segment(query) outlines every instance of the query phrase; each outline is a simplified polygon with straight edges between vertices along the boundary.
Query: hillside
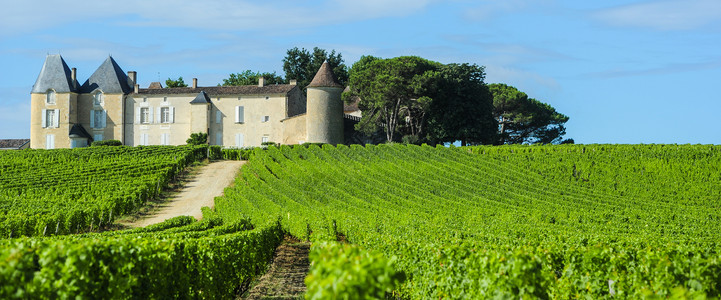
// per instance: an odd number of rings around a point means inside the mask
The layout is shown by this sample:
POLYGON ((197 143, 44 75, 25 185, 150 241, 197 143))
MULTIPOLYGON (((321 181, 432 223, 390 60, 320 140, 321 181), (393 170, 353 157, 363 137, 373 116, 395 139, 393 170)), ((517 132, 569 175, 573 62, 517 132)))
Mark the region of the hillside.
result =
POLYGON ((721 293, 721 188, 721 146, 683 145, 588 145, 437 148, 425 146, 384 145, 376 146, 295 146, 253 150, 233 185, 215 200, 215 211, 205 211, 201 223, 181 217, 146 228, 115 232, 0 240, 0 297, 43 298, 54 294, 109 298, 125 295, 155 298, 179 297, 206 298, 239 294, 262 272, 285 233, 312 242, 310 275, 306 279, 308 299, 347 295, 366 298, 383 297, 388 293, 409 299, 445 298, 639 298, 655 295, 664 297, 717 296, 721 293), (163 282, 152 276, 160 271, 177 275, 163 282))
POLYGON ((371 146, 290 148, 286 147, 255 153, 232 190, 226 190, 225 197, 216 199, 216 209, 223 216, 245 216, 257 221, 282 216, 282 223, 293 235, 317 241, 332 240, 341 235, 352 243, 397 259, 397 268, 409 275, 400 292, 412 298, 518 296, 548 298, 564 298, 585 295, 595 298, 613 295, 636 298, 650 293, 665 296, 701 291, 715 297, 721 291, 719 249, 721 238, 720 190, 721 146, 622 145, 515 146, 505 147, 437 148, 423 146, 371 146))

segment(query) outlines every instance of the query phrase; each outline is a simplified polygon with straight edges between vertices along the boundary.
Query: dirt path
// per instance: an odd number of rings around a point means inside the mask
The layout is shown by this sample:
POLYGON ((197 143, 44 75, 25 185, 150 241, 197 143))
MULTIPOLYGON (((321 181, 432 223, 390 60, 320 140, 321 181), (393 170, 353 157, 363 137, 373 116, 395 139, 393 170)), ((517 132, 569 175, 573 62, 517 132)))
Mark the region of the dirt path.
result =
POLYGON ((132 227, 141 227, 162 222, 167 219, 178 216, 185 215, 192 216, 199 220, 202 218, 201 207, 206 206, 213 208, 214 204, 214 198, 223 194, 223 190, 232 183, 238 171, 245 161, 219 161, 212 162, 202 167, 198 174, 185 183, 180 192, 168 198, 166 202, 158 205, 158 209, 150 213, 148 217, 139 219, 131 223, 123 224, 132 227))
POLYGON ((309 258, 310 242, 302 242, 292 237, 287 236, 280 246, 276 250, 276 254, 268 271, 259 280, 244 299, 303 299, 306 289, 304 280, 309 270, 309 258))

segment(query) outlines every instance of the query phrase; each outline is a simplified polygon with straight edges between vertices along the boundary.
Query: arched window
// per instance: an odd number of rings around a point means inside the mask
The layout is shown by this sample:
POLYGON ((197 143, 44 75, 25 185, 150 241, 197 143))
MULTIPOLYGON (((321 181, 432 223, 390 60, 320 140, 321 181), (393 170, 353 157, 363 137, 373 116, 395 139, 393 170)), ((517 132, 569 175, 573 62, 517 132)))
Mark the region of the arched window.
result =
POLYGON ((49 104, 55 104, 56 102, 56 94, 54 90, 48 90, 46 93, 46 103, 49 104))
POLYGON ((99 91, 95 93, 94 98, 94 104, 97 105, 102 105, 103 95, 101 91, 99 91))

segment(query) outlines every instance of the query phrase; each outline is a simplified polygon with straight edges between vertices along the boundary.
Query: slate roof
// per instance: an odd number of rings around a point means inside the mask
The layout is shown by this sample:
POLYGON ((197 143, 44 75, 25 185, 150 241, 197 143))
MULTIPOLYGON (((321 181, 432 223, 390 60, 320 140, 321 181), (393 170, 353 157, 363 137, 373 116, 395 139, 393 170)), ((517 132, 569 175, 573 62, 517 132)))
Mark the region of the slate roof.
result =
POLYGON ((334 75, 328 62, 326 60, 320 68, 308 86, 309 87, 337 87, 344 88, 337 80, 334 75))
POLYGON ((49 89, 54 89, 57 93, 68 92, 76 92, 78 89, 78 85, 77 81, 73 81, 71 77, 71 70, 59 53, 54 55, 48 55, 46 59, 39 75, 32 89, 31 93, 44 93, 49 89))
POLYGON ((101 65, 80 88, 80 93, 89 93, 99 88, 105 93, 111 93, 116 94, 121 93, 126 94, 131 92, 134 90, 131 86, 130 81, 125 73, 115 61, 112 57, 108 57, 101 65))
POLYGON ((82 125, 78 124, 74 124, 71 128, 69 132, 69 136, 72 137, 83 137, 85 138, 92 139, 91 135, 86 131, 82 125))
POLYGON ((30 142, 30 139, 0 139, 0 149, 19 149, 30 142))
POLYGON ((210 103, 210 99, 208 95, 204 92, 206 91, 202 91, 189 103, 194 104, 205 104, 210 103))
POLYGON ((199 87, 195 88, 189 87, 179 87, 173 88, 153 89, 149 88, 145 89, 139 89, 137 95, 150 95, 179 94, 197 94, 204 92, 208 95, 214 96, 219 95, 257 95, 280 94, 288 94, 293 88, 297 88, 297 85, 281 84, 277 85, 268 85, 260 87, 256 85, 234 86, 221 86, 199 87))
POLYGON ((151 82, 151 83, 148 88, 151 89, 162 89, 163 87, 161 83, 159 82, 151 82))

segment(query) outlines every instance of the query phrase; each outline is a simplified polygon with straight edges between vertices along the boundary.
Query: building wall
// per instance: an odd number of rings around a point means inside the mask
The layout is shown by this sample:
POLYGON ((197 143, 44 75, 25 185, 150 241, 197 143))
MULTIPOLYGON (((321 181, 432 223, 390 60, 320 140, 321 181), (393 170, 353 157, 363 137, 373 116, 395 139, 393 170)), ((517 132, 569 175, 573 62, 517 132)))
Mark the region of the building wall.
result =
POLYGON ((307 101, 306 125, 307 129, 307 142, 318 143, 343 144, 343 103, 341 99, 342 88, 330 87, 313 87, 307 89, 308 94, 307 101))
POLYGON ((209 128, 209 124, 210 104, 190 104, 190 118, 191 116, 190 125, 190 133, 208 133, 209 128))
POLYGON ((55 104, 48 104, 46 101, 46 93, 31 93, 31 142, 30 147, 36 149, 46 149, 47 135, 54 135, 54 148, 70 148, 70 143, 69 134, 70 122, 74 117, 70 110, 75 113, 76 107, 71 106, 77 102, 77 94, 73 93, 57 93, 55 104), (58 127, 48 128, 43 128, 42 120, 43 118, 42 114, 44 109, 58 109, 59 117, 59 122, 58 127))
POLYGON ((280 121, 286 117, 286 105, 287 97, 283 94, 251 95, 215 96, 211 97, 211 108, 209 117, 210 129, 209 136, 211 145, 222 145, 228 147, 237 147, 236 136, 242 133, 243 147, 260 146, 264 136, 271 142, 281 143, 282 139, 282 130, 280 121), (236 123, 236 106, 243 106, 243 122, 236 123), (217 137, 220 132, 223 142, 218 143, 217 137), (268 116, 268 122, 264 121, 264 116, 268 116), (220 112, 220 122, 218 122, 218 112, 220 112))
POLYGON ((294 116, 281 121, 283 130, 282 136, 283 136, 281 143, 286 145, 293 144, 302 144, 307 142, 306 119, 306 114, 302 114, 300 115, 294 116))
POLYGON ((147 145, 162 145, 164 135, 167 139, 166 143, 169 145, 183 145, 190 136, 191 130, 191 104, 189 103, 196 95, 150 95, 132 94, 127 96, 125 114, 126 132, 125 145, 135 146, 143 144, 143 135, 147 135, 147 145), (166 108, 172 113, 170 122, 164 124, 160 116, 162 108, 166 108), (148 108, 149 112, 149 118, 147 123, 142 123, 138 112, 143 108, 148 108))
POLYGON ((95 92, 89 93, 79 94, 77 101, 78 105, 77 114, 77 122, 82 125, 91 136, 95 139, 96 135, 102 135, 102 140, 118 140, 125 143, 123 120, 124 121, 123 115, 125 108, 123 104, 125 95, 121 94, 103 94, 102 100, 100 105, 95 105, 94 100, 95 92), (104 129, 97 126, 95 128, 91 127, 91 110, 103 110, 106 112, 105 123, 104 129))

